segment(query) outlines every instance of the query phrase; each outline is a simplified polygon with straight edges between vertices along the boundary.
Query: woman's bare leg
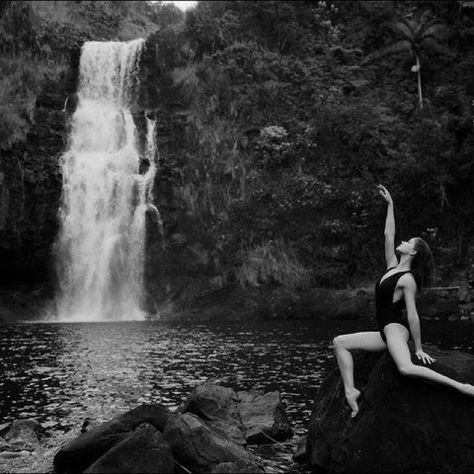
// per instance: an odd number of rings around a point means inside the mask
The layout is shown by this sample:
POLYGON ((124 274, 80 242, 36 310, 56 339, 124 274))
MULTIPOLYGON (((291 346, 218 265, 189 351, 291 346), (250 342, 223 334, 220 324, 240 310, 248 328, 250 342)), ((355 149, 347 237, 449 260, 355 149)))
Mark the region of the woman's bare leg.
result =
POLYGON ((387 347, 400 373, 403 375, 422 378, 429 381, 449 386, 463 393, 474 396, 474 386, 462 383, 441 374, 427 367, 412 364, 409 348, 407 343, 409 336, 408 330, 403 326, 397 323, 391 323, 384 328, 387 341, 387 347))
POLYGON ((357 333, 337 336, 333 341, 336 356, 344 386, 346 399, 352 410, 351 417, 355 417, 359 410, 357 400, 360 395, 360 391, 355 388, 354 383, 354 374, 353 359, 350 350, 382 351, 387 347, 379 332, 361 332, 357 333))

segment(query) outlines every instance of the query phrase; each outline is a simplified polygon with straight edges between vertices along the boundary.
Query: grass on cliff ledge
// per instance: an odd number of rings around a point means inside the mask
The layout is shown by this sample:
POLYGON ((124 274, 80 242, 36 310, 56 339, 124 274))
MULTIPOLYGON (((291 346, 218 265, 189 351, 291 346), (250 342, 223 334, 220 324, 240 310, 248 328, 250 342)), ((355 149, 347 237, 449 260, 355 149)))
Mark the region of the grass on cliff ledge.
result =
POLYGON ((242 266, 236 270, 236 278, 243 287, 251 286, 256 287, 262 284, 274 283, 278 283, 284 286, 294 288, 307 288, 311 286, 311 272, 302 265, 298 260, 295 254, 286 246, 282 240, 268 241, 250 248, 242 248, 241 252, 242 266))

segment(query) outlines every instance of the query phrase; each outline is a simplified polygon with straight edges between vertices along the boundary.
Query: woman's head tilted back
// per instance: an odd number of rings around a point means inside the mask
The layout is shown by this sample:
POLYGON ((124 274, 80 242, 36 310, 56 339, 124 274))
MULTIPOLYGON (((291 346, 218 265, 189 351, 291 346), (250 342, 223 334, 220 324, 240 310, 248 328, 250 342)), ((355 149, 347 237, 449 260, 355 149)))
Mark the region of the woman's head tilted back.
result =
POLYGON ((415 252, 411 265, 411 269, 415 277, 419 289, 425 288, 432 283, 434 266, 434 261, 431 250, 427 242, 422 237, 414 237, 414 248, 415 252))
POLYGON ((411 270, 414 275, 419 290, 430 285, 432 281, 434 262, 430 247, 424 239, 420 237, 415 237, 407 241, 402 241, 396 250, 399 255, 407 255, 411 256, 411 270))

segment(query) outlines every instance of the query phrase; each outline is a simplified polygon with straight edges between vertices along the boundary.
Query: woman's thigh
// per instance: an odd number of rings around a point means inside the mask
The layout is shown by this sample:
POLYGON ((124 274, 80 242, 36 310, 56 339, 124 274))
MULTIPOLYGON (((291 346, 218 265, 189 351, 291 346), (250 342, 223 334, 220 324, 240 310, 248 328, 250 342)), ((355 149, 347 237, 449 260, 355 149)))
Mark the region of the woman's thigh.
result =
POLYGON ((409 332, 403 325, 396 323, 392 323, 385 326, 384 331, 387 341, 387 346, 392 358, 398 367, 411 363, 411 357, 409 348, 407 343, 409 338, 409 332))
POLYGON ((334 346, 340 345, 349 350, 381 351, 386 349, 387 347, 380 334, 378 331, 371 331, 367 332, 361 332, 337 336, 334 340, 334 346))

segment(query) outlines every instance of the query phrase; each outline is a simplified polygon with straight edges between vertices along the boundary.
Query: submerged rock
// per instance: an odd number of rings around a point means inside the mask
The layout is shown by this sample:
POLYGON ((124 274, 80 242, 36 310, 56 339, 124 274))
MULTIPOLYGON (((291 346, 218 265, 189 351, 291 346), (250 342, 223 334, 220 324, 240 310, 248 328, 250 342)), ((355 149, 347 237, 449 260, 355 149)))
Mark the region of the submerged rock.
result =
POLYGON ((282 440, 291 437, 291 425, 284 409, 278 392, 244 391, 235 392, 233 389, 220 386, 210 381, 195 388, 184 404, 182 411, 196 414, 204 420, 210 426, 239 444, 252 443, 270 443, 274 440, 282 440))
POLYGON ((172 448, 174 457, 191 472, 196 473, 212 472, 217 466, 223 463, 243 463, 250 468, 248 472, 259 472, 263 469, 261 461, 257 457, 246 451, 243 447, 229 439, 222 436, 213 429, 205 424, 198 416, 188 413, 172 415, 167 421, 163 435, 172 448))
MULTIPOLYGON (((362 390, 359 413, 353 420, 345 400, 338 368, 329 374, 318 394, 309 424, 307 444, 307 455, 313 471, 336 472, 390 472, 394 473, 427 472, 474 472, 474 398, 461 394, 451 388, 400 375, 388 353, 361 353, 355 359, 356 387, 362 390)), ((456 351, 443 351, 430 348, 429 353, 438 360, 430 368, 462 382, 474 383, 474 356, 456 351)))
POLYGON ((167 420, 170 415, 170 411, 164 405, 148 405, 144 404, 111 420, 83 433, 77 438, 68 443, 59 450, 54 459, 54 467, 57 472, 81 472, 89 466, 116 444, 126 439, 130 434, 134 430, 140 425, 144 423, 148 423, 158 430, 162 430, 167 420))
POLYGON ((12 451, 24 451, 22 450, 33 451, 38 447, 41 441, 46 435, 45 430, 37 420, 28 419, 14 421, 9 428, 4 437, 12 451))
POLYGON ((169 473, 174 473, 174 461, 170 447, 161 433, 148 423, 143 423, 132 434, 109 450, 84 472, 88 474, 139 473, 148 473, 152 474, 169 473))
POLYGON ((306 435, 302 436, 301 436, 297 443, 297 447, 296 450, 293 455, 293 460, 298 463, 302 463, 302 464, 307 462, 307 451, 306 453, 307 445, 307 436, 306 435))

